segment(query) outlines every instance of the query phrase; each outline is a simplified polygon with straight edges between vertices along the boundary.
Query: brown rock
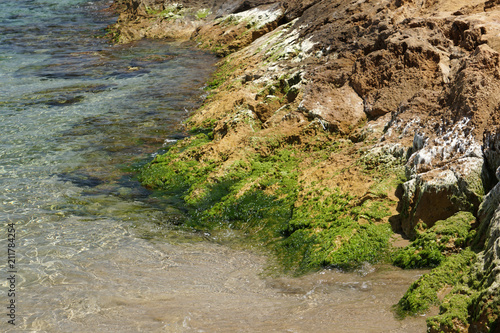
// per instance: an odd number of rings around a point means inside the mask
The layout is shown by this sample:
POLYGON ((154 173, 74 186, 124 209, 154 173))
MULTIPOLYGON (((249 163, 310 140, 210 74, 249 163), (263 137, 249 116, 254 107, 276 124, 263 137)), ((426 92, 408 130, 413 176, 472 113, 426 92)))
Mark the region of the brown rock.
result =
POLYGON ((481 138, 486 128, 490 128, 497 125, 498 118, 495 114, 500 105, 500 58, 499 54, 487 45, 483 44, 478 47, 470 56, 462 60, 459 70, 450 86, 447 101, 455 119, 466 117, 471 119, 476 128, 476 137, 481 138))
POLYGON ((345 134, 350 132, 360 123, 367 118, 364 110, 363 101, 350 86, 346 85, 342 87, 338 88, 325 85, 308 85, 306 89, 305 96, 299 107, 300 110, 307 113, 314 118, 318 118, 326 122, 330 129, 345 134))

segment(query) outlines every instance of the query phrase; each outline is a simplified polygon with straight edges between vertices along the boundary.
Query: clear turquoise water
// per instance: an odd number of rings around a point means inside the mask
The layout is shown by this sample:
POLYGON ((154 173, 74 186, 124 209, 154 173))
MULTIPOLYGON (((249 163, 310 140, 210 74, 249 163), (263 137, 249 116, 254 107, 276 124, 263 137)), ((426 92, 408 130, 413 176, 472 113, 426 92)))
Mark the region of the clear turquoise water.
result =
MULTIPOLYGON (((117 18, 103 9, 110 4, 105 1, 20 1, 0 1, 0 213, 2 228, 0 247, 3 254, 7 248, 6 223, 16 223, 17 308, 16 329, 42 329, 68 332, 75 329, 61 326, 74 315, 84 316, 93 312, 69 305, 77 299, 88 299, 85 291, 90 285, 99 284, 100 279, 87 271, 87 266, 99 263, 105 267, 113 264, 109 254, 121 248, 134 252, 134 259, 148 243, 142 239, 160 235, 169 218, 168 204, 160 204, 126 172, 138 161, 144 160, 170 142, 182 135, 181 122, 201 101, 203 93, 202 87, 216 60, 213 56, 184 45, 153 41, 146 41, 114 47, 103 38, 104 28, 117 18)), ((1 257, 2 287, 8 287, 5 278, 7 258, 1 257)), ((1 288, 1 299, 7 303, 6 288, 1 288)), ((0 328, 12 329, 1 317, 0 328)), ((102 289, 116 288, 104 282, 102 289)))

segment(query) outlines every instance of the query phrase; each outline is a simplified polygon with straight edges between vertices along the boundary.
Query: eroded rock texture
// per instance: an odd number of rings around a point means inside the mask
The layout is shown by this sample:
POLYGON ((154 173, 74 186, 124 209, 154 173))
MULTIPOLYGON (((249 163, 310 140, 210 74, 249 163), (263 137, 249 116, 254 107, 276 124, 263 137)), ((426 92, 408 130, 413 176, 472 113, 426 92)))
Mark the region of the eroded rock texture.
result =
MULTIPOLYGON (((479 258, 473 274, 482 278, 473 303, 468 309, 468 320, 459 319, 436 326, 445 331, 488 332, 498 326, 500 284, 499 233, 500 191, 497 184, 500 164, 500 27, 500 2, 490 0, 328 0, 237 0, 233 1, 209 0, 160 1, 156 0, 116 0, 122 13, 116 27, 121 43, 147 36, 191 40, 224 56, 216 78, 209 85, 216 95, 190 118, 191 127, 211 127, 214 139, 192 154, 197 161, 217 161, 219 168, 211 173, 211 181, 221 178, 248 149, 262 157, 270 156, 279 147, 292 144, 305 149, 312 147, 312 138, 324 132, 333 134, 343 148, 318 163, 302 162, 299 176, 304 188, 314 183, 351 193, 353 208, 362 207, 369 200, 399 207, 391 217, 378 220, 391 224, 393 229, 409 237, 460 211, 470 211, 478 218, 477 239, 479 258), (406 179, 397 191, 381 193, 382 183, 375 179, 382 169, 404 164, 406 179), (264 146, 255 143, 263 138, 268 141, 264 146), (277 141, 270 145, 270 136, 277 141)), ((350 237, 338 237, 320 248, 331 246, 333 252, 350 237)), ((294 205, 298 209, 309 196, 300 190, 294 205)), ((377 214, 363 214, 354 218, 360 225, 377 214)))

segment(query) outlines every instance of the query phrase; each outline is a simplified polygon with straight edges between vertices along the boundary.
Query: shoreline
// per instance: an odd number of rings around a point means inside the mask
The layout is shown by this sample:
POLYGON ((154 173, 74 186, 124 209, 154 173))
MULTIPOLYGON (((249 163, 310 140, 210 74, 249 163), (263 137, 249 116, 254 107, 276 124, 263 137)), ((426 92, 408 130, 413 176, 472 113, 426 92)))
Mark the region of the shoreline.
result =
POLYGON ((429 331, 494 332, 498 327, 499 304, 498 243, 500 219, 495 214, 500 198, 495 172, 500 163, 496 147, 500 85, 499 29, 493 24, 500 11, 494 1, 456 2, 441 0, 423 6, 416 1, 347 2, 239 0, 229 3, 188 0, 174 3, 139 0, 115 0, 121 15, 113 31, 116 43, 145 38, 191 40, 223 57, 208 87, 209 97, 187 122, 192 136, 173 146, 166 154, 157 157, 141 174, 143 185, 180 197, 194 216, 186 223, 208 230, 236 228, 247 234, 248 239, 272 248, 286 269, 297 274, 327 266, 351 269, 365 262, 389 261, 403 268, 430 267, 434 270, 417 281, 399 303, 400 314, 425 313, 430 306, 441 305, 440 314, 428 320, 429 331), (397 233, 413 241, 406 248, 390 250, 402 240, 397 233))

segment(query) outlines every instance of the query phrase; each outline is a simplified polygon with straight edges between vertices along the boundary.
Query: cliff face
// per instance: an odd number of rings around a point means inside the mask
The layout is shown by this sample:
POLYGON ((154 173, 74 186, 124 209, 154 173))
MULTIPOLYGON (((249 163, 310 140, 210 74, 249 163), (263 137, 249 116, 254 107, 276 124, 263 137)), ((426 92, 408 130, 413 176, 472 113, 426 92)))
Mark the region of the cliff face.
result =
POLYGON ((295 1, 251 0, 219 1, 189 0, 173 2, 150 0, 116 0, 122 13, 115 29, 118 42, 147 37, 190 39, 224 57, 207 89, 211 92, 204 105, 187 121, 194 136, 179 143, 143 171, 144 184, 179 195, 195 214, 191 222, 212 229, 234 227, 266 244, 270 244, 287 267, 302 270, 331 265, 348 268, 366 261, 380 260, 390 244, 392 232, 400 232, 415 242, 397 253, 395 263, 405 267, 436 267, 432 274, 417 281, 399 305, 403 312, 425 311, 430 305, 441 304, 440 315, 427 321, 431 331, 458 331, 485 332, 498 330, 500 271, 500 190, 497 183, 500 164, 500 36, 500 2, 489 0, 369 0, 295 1), (428 285, 432 298, 421 290, 428 285), (444 275, 453 269, 456 275, 444 275), (437 275, 443 279, 431 283, 437 275))

